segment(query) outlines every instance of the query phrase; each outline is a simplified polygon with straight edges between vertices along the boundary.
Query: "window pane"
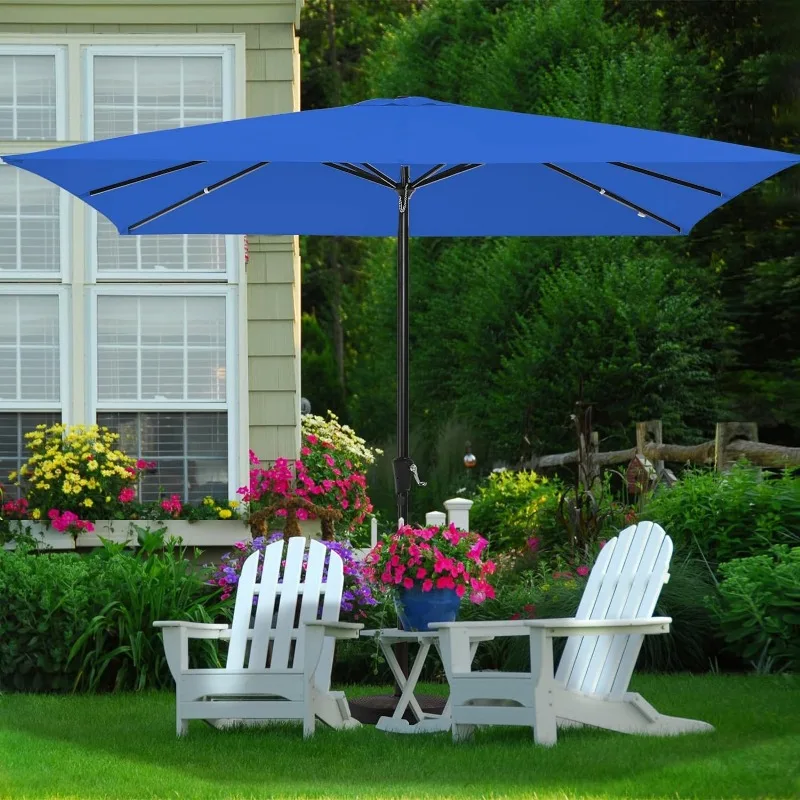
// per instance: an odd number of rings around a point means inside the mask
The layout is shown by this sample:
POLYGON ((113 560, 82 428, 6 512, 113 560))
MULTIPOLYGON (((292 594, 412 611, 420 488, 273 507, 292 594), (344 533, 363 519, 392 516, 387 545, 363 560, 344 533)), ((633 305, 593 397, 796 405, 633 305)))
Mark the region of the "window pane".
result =
POLYGON ((0 413, 0 483, 3 487, 7 499, 13 499, 19 496, 19 490, 15 487, 9 486, 8 478, 9 472, 18 472, 21 465, 26 462, 29 454, 25 447, 24 434, 33 431, 39 424, 54 425, 61 421, 61 413, 41 412, 31 413, 0 413))
POLYGON ((134 56, 103 55, 94 57, 94 138, 98 139, 127 134, 172 128, 221 120, 223 111, 222 82, 222 56, 164 56, 156 55, 134 56))
POLYGON ((56 140, 57 101, 56 92, 56 60, 54 55, 16 55, 0 55, 0 138, 19 139, 56 140))
POLYGON ((226 499, 228 494, 228 479, 227 460, 228 454, 227 415, 223 413, 97 413, 97 423, 120 433, 120 447, 132 456, 157 462, 156 473, 143 476, 140 488, 140 498, 150 501, 176 493, 185 500, 196 502, 209 495, 219 499, 226 499))
POLYGON ((58 298, 54 296, 36 295, 0 295, 0 399, 50 402, 57 403, 60 397, 60 342, 58 298))
POLYGON ((153 278, 160 272, 208 272, 224 274, 227 264, 226 237, 219 235, 167 235, 136 237, 124 237, 119 235, 111 223, 102 216, 97 216, 97 268, 100 273, 129 272, 139 272, 153 278))
POLYGON ((98 300, 98 395, 100 400, 206 401, 224 403, 226 399, 225 372, 226 362, 225 297, 127 297, 101 296, 98 300))
POLYGON ((59 190, 56 186, 27 172, 0 166, 0 273, 45 273, 56 274, 60 271, 61 245, 59 190))

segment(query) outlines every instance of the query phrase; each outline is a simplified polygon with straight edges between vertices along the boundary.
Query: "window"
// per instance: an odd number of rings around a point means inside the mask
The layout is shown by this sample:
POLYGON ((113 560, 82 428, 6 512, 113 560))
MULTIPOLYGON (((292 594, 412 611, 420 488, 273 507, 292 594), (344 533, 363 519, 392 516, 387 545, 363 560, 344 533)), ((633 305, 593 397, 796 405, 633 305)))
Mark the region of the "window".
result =
POLYGON ((65 139, 64 49, 56 47, 15 46, 0 46, 0 140, 55 140, 65 139))
MULTIPOLYGON (((87 138, 101 139, 135 133, 214 122, 233 118, 233 87, 231 50, 225 47, 148 47, 130 48, 95 47, 87 49, 90 101, 90 111, 87 121, 87 138)), ((90 236, 94 244, 92 260, 98 279, 147 279, 154 280, 187 279, 224 280, 237 256, 235 237, 192 235, 121 237, 107 220, 93 213, 90 236)))
POLYGON ((138 458, 156 462, 156 471, 141 478, 140 496, 143 501, 150 501, 175 494, 191 502, 199 502, 208 495, 222 500, 229 496, 228 475, 228 421, 226 413, 183 412, 125 413, 112 412, 97 414, 97 423, 120 434, 119 446, 126 452, 138 458))
POLYGON ((28 460, 29 453, 25 446, 25 434, 33 431, 39 424, 53 425, 61 422, 61 414, 57 412, 23 413, 0 413, 0 479, 6 499, 12 499, 19 496, 19 490, 9 485, 8 477, 10 472, 18 472, 22 464, 28 460))
POLYGON ((51 407, 60 408, 61 388, 60 327, 59 296, 39 294, 0 294, 0 407, 51 407))
POLYGON ((141 56, 116 53, 107 49, 91 49, 93 84, 93 121, 92 138, 101 139, 130 134, 221 121, 225 116, 226 99, 223 90, 227 83, 228 66, 225 51, 218 48, 216 54, 191 54, 183 48, 172 54, 158 55, 165 48, 143 48, 141 56))
POLYGON ((22 170, 4 166, 0 170, 0 278, 60 278, 62 270, 62 257, 66 255, 66 221, 62 213, 63 193, 51 183, 22 170))
POLYGON ((97 397, 99 404, 109 403, 198 402, 226 404, 226 301, 224 296, 148 296, 132 298, 128 296, 99 296, 98 301, 97 325, 97 397))
POLYGON ((229 334, 230 322, 236 317, 232 291, 207 287, 137 287, 134 293, 122 294, 118 289, 98 288, 95 293, 96 313, 95 404, 97 422, 121 434, 121 448, 138 457, 157 462, 157 473, 143 477, 142 498, 154 499, 165 494, 178 494, 190 502, 212 495, 221 499, 237 487, 228 484, 235 472, 228 446, 235 438, 228 364, 236 357, 229 334))
POLYGON ((230 243, 233 238, 219 235, 188 235, 120 236, 109 221, 94 213, 96 223, 96 250, 95 259, 98 276, 108 278, 141 278, 159 280, 175 275, 181 278, 207 277, 225 279, 229 261, 236 257, 230 250, 230 243))

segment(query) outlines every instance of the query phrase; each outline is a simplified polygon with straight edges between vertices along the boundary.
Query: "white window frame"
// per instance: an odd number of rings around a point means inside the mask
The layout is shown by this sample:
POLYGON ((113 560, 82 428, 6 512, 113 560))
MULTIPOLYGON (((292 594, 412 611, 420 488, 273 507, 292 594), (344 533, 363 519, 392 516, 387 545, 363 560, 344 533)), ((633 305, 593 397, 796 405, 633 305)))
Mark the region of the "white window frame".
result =
POLYGON ((65 286, 45 285, 0 284, 0 296, 56 296, 58 301, 59 325, 59 362, 60 396, 59 400, 50 402, 37 400, 24 401, 20 400, 0 400, 0 413, 19 413, 60 411, 63 424, 70 424, 71 373, 72 367, 71 359, 72 347, 70 309, 70 290, 65 286))
POLYGON ((220 285, 153 285, 117 286, 103 283, 87 289, 89 301, 87 305, 85 336, 88 347, 88 396, 89 400, 88 419, 96 421, 98 413, 113 412, 145 413, 150 412, 201 412, 206 411, 223 412, 227 413, 228 445, 227 461, 230 497, 235 497, 237 488, 241 485, 239 478, 239 422, 240 418, 238 381, 239 365, 238 315, 239 311, 239 297, 236 287, 220 285), (97 388, 98 370, 98 303, 101 296, 149 297, 225 297, 226 322, 225 367, 226 402, 176 400, 170 401, 99 401, 97 388))
MULTIPOLYGON (((28 271, 19 269, 12 271, 0 270, 0 284, 8 282, 31 282, 68 283, 71 278, 70 269, 72 246, 72 208, 69 195, 64 190, 58 189, 59 197, 58 203, 59 213, 59 269, 55 272, 46 272, 28 271)), ((5 169, 14 170, 19 169, 0 162, 0 171, 5 169)), ((19 257, 20 242, 17 243, 19 257)), ((19 218, 19 207, 16 214, 19 218)), ((44 177, 38 179, 44 181, 44 177)))
MULTIPOLYGON (((236 95, 235 46, 230 44, 218 45, 201 44, 193 45, 121 45, 107 44, 82 47, 83 55, 82 83, 84 102, 84 140, 91 141, 94 136, 94 56, 118 56, 122 57, 151 56, 222 57, 222 88, 223 92, 222 121, 235 119, 236 95)), ((238 237, 231 235, 225 236, 226 269, 221 272, 184 271, 164 272, 115 271, 111 273, 101 273, 98 268, 97 253, 97 212, 92 211, 87 214, 87 230, 88 282, 147 282, 156 279, 160 282, 210 281, 236 283, 238 279, 239 253, 238 237)))
POLYGON ((9 44, 0 44, 0 55, 24 56, 29 55, 55 55, 56 101, 56 139, 11 139, 15 142, 62 142, 67 140, 68 120, 67 73, 67 45, 9 44))

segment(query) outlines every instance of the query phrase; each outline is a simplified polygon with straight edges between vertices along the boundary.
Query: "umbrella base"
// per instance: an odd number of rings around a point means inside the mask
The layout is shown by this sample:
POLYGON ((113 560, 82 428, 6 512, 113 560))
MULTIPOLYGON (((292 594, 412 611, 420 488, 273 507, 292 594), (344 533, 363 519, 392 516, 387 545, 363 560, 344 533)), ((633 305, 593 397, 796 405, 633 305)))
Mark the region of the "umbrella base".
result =
MULTIPOLYGON (((394 713, 399 697, 392 695, 372 695, 349 699, 348 702, 352 716, 364 725, 376 725, 381 717, 390 716, 394 713)), ((433 695, 415 695, 424 713, 441 714, 446 704, 446 698, 433 695)), ((403 718, 411 724, 418 722, 409 708, 407 709, 403 718)))

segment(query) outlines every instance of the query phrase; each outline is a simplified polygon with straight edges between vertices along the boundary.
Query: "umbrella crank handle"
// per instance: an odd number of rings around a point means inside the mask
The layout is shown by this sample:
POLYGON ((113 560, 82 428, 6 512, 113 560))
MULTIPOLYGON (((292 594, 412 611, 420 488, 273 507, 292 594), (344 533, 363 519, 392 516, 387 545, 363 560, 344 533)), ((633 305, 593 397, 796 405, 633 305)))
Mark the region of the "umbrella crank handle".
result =
POLYGON ((406 494, 410 491, 412 484, 412 477, 418 486, 424 486, 427 484, 419 478, 417 467, 412 460, 408 456, 396 458, 393 462, 393 467, 395 479, 395 488, 396 494, 406 494))
POLYGON ((412 462, 409 467, 410 471, 414 478, 418 486, 426 486, 427 482, 421 480, 418 474, 418 469, 416 464, 412 462))

